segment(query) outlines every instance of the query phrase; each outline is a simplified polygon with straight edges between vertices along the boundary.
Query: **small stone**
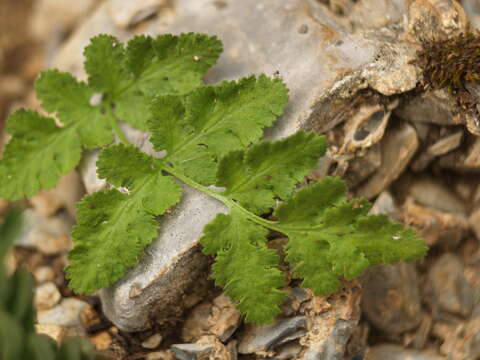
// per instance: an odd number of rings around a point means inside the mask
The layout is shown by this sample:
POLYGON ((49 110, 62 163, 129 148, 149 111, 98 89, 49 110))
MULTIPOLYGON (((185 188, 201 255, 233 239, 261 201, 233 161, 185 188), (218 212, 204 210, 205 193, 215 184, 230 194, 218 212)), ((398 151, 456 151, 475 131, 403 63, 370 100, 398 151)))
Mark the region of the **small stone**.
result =
POLYGON ((383 344, 381 345, 377 345, 369 349, 368 354, 365 360, 429 360, 444 360, 444 357, 430 352, 407 349, 403 347, 398 345, 388 344, 383 344))
POLYGON ((171 349, 174 353, 177 358, 181 360, 194 360, 203 358, 207 357, 208 354, 212 353, 214 349, 213 345, 209 344, 175 344, 177 345, 172 345, 171 349))
POLYGON ((93 336, 89 337, 89 339, 94 345, 96 349, 100 351, 109 349, 111 344, 112 344, 112 338, 110 334, 106 331, 103 331, 93 336))
POLYGON ((264 352, 287 342, 301 337, 305 335, 308 321, 306 317, 300 316, 289 318, 289 319, 278 320, 272 324, 268 325, 259 325, 251 324, 247 325, 246 329, 240 338, 238 350, 240 354, 247 354, 264 352))
POLYGON ((90 305, 83 301, 79 300, 75 298, 65 298, 61 303, 50 309, 45 311, 40 311, 37 316, 39 324, 53 324, 69 328, 74 327, 81 327, 80 313, 90 305))
POLYGON ((370 199, 381 193, 401 174, 406 167, 418 148, 419 142, 414 128, 406 123, 404 123, 397 127, 387 130, 381 142, 382 163, 376 172, 357 190, 356 195, 370 199))
POLYGON ((80 313, 80 321, 83 328, 87 329, 91 328, 91 327, 101 323, 101 320, 97 311, 91 306, 85 306, 80 313))
POLYGON ((158 347, 162 341, 163 339, 161 334, 158 333, 151 336, 144 341, 141 344, 143 348, 150 349, 154 349, 158 347))
POLYGON ((443 155, 459 147, 462 141, 463 137, 463 131, 458 131, 454 133, 439 140, 429 147, 427 150, 428 153, 434 156, 438 156, 443 155))
POLYGON ((236 356, 236 352, 228 348, 224 345, 214 336, 205 336, 193 344, 178 344, 172 345, 171 349, 177 358, 181 360, 202 360, 206 359, 231 360, 235 360, 236 356))
POLYGON ((225 295, 221 295, 214 299, 212 303, 206 302, 195 307, 188 317, 182 329, 182 340, 192 342, 198 340, 206 335, 215 335, 220 341, 225 342, 230 337, 240 324, 241 319, 241 315, 229 298, 225 295))
POLYGON ((442 245, 447 248, 456 248, 469 229, 469 225, 466 217, 460 214, 447 213, 418 205, 412 198, 407 198, 403 207, 404 222, 411 227, 427 240, 427 245, 431 246, 436 245, 442 245))
POLYGON ((409 189, 410 194, 418 204, 441 211, 449 213, 465 214, 466 210, 464 202, 460 199, 445 186, 438 181, 428 177, 423 177, 415 180, 411 185, 409 189))
POLYGON ((71 240, 69 235, 72 224, 71 220, 64 214, 51 217, 42 216, 30 209, 24 210, 24 221, 22 231, 15 244, 19 246, 30 247, 36 248, 45 255, 54 255, 68 250, 71 246, 71 240))
POLYGON ((388 215, 389 218, 393 220, 399 220, 400 214, 394 198, 389 191, 383 191, 377 198, 374 203, 370 211, 370 214, 383 214, 388 215))
POLYGON ((465 269, 463 264, 459 258, 455 255, 447 253, 441 256, 433 265, 430 270, 428 277, 428 284, 432 306, 437 309, 464 316, 468 316, 472 310, 473 302, 473 294, 464 274, 465 269))
POLYGON ((213 306, 209 323, 212 325, 210 330, 211 334, 216 336, 220 341, 224 342, 230 338, 230 337, 236 330, 240 324, 241 320, 241 314, 230 299, 226 295, 221 295, 213 300, 213 306))
POLYGON ((65 338, 67 334, 66 330, 62 327, 58 325, 50 324, 36 324, 35 327, 37 333, 49 336, 51 338, 57 342, 57 343, 61 343, 61 341, 65 338))
POLYGON ((61 295, 56 285, 52 282, 48 282, 41 285, 35 289, 34 302, 35 305, 38 310, 46 310, 50 309, 56 305, 61 299, 61 295))
POLYGON ((38 285, 44 283, 48 281, 52 281, 55 277, 55 273, 53 269, 49 266, 40 266, 34 270, 33 275, 38 285))
POLYGON ((421 301, 419 289, 418 275, 413 264, 402 263, 394 265, 381 265, 368 269, 365 273, 363 281, 363 290, 362 309, 364 314, 371 324, 391 335, 399 334, 417 327, 421 319, 421 301))

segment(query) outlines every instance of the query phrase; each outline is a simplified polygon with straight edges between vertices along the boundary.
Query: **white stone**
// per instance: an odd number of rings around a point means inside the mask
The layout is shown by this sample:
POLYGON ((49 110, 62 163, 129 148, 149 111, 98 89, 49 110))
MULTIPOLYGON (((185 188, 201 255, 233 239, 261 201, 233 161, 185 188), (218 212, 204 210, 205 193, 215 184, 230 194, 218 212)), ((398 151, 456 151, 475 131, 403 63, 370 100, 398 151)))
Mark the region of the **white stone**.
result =
POLYGON ((34 302, 35 305, 38 310, 46 310, 50 309, 57 304, 61 299, 61 295, 56 285, 52 282, 48 282, 39 286, 35 289, 34 302))
POLYGON ((61 303, 54 307, 48 310, 44 311, 40 311, 37 316, 39 324, 52 324, 57 325, 68 328, 73 327, 81 327, 81 322, 80 315, 84 308, 90 305, 85 302, 74 298, 65 298, 61 303))

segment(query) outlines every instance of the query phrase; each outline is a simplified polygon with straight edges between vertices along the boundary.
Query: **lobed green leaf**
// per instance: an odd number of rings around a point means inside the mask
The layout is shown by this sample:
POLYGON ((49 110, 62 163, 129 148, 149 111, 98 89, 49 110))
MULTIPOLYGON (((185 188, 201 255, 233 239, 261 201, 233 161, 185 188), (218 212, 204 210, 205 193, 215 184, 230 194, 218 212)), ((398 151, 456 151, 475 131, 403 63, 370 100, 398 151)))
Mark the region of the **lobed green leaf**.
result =
POLYGON ((81 142, 76 132, 70 127, 61 127, 57 126, 54 119, 43 116, 33 111, 19 110, 10 116, 6 131, 13 137, 7 145, 0 166, 0 197, 9 200, 17 200, 25 196, 29 197, 34 195, 41 189, 52 189, 61 177, 73 169, 80 162, 81 152, 81 142))
POLYGON ((224 82, 217 86, 208 86, 197 89, 183 99, 172 97, 161 97, 156 99, 151 107, 152 117, 149 123, 152 143, 157 151, 166 150, 168 155, 165 160, 194 180, 204 185, 214 184, 218 159, 233 150, 242 149, 259 140, 263 133, 264 128, 273 124, 276 118, 281 115, 288 98, 286 87, 280 79, 271 79, 262 74, 258 78, 253 76, 230 82, 224 82))
POLYGON ((225 195, 237 201, 245 208, 256 214, 266 213, 276 206, 275 197, 285 200, 291 195, 297 183, 303 180, 310 170, 315 167, 320 157, 325 154, 326 146, 325 137, 301 131, 282 140, 274 142, 263 142, 253 145, 246 151, 234 151, 222 158, 218 169, 216 186, 226 187, 225 195))
POLYGON ((77 206, 77 223, 72 234, 75 246, 69 255, 72 264, 66 268, 67 277, 70 281, 70 287, 79 293, 91 293, 98 289, 109 285, 122 277, 127 269, 135 265, 145 249, 157 235, 159 226, 155 216, 161 215, 181 199, 181 188, 171 177, 162 175, 157 160, 141 152, 133 146, 115 145, 102 151, 98 163, 100 176, 106 178, 110 183, 127 189, 127 193, 114 189, 100 191, 86 197, 77 206))
POLYGON ((213 266, 213 277, 218 285, 223 285, 226 294, 238 303, 238 308, 246 317, 247 322, 270 323, 280 311, 279 305, 285 300, 285 293, 277 288, 285 285, 283 275, 278 268, 279 258, 275 250, 267 248, 266 241, 267 229, 246 219, 239 213, 234 213, 228 215, 220 214, 209 224, 205 227, 204 234, 200 241, 207 254, 216 254, 216 260, 213 266))

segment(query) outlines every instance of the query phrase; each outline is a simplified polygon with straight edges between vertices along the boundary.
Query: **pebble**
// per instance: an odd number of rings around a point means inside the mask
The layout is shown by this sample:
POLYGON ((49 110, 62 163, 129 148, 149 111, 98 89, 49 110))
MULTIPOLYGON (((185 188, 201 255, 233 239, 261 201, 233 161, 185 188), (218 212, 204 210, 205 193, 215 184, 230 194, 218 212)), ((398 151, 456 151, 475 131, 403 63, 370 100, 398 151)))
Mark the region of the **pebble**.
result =
POLYGON ((404 170, 415 153, 419 145, 419 142, 414 128, 410 125, 406 123, 402 123, 401 125, 387 130, 381 142, 382 163, 378 169, 364 184, 360 186, 356 193, 357 196, 370 199, 376 196, 386 189, 404 170))
POLYGON ((67 298, 60 301, 62 302, 49 310, 41 311, 37 314, 39 324, 53 324, 58 325, 64 327, 81 327, 80 315, 83 310, 90 305, 83 301, 79 300, 75 298, 67 298))
POLYGON ((22 230, 20 235, 17 239, 15 245, 20 246, 35 248, 45 255, 54 255, 68 250, 71 246, 71 240, 69 236, 72 224, 72 222, 67 215, 62 214, 51 217, 42 216, 31 209, 24 210, 24 221, 22 230))
POLYGON ((44 283, 48 281, 52 281, 55 277, 55 273, 51 267, 49 266, 40 266, 33 271, 33 275, 38 285, 44 283))
POLYGON ((403 209, 404 222, 411 227, 427 240, 427 245, 431 246, 436 245, 441 245, 449 249, 455 249, 469 230, 469 225, 467 219, 464 215, 439 211, 434 209, 418 205, 412 198, 407 198, 404 204, 403 209))
POLYGON ((141 344, 143 348, 150 349, 154 349, 158 347, 162 341, 163 339, 161 334, 158 333, 151 336, 144 341, 141 344))
POLYGON ((211 302, 205 302, 198 305, 193 309, 187 318, 182 329, 182 340, 186 342, 192 342, 196 341, 201 337, 205 335, 214 335, 224 343, 233 334, 240 324, 241 320, 241 315, 232 302, 226 295, 220 295, 211 302))
POLYGON ((420 296, 418 275, 413 265, 408 263, 400 263, 393 265, 381 265, 368 269, 365 273, 363 280, 363 288, 362 309, 365 316, 371 324, 390 335, 398 334, 414 328, 421 322, 421 300, 420 296))
POLYGON ((175 355, 180 360, 203 360, 209 359, 216 360, 214 359, 223 360, 236 360, 237 355, 236 352, 222 344, 215 336, 204 336, 195 343, 193 344, 178 344, 172 345, 171 349, 175 355))
POLYGON ((108 350, 110 346, 112 343, 112 338, 108 331, 104 331, 89 337, 89 339, 94 345, 96 349, 100 351, 104 350, 108 350))
POLYGON ((34 302, 35 305, 38 310, 46 310, 50 309, 60 302, 61 298, 61 295, 56 285, 52 282, 47 282, 42 284, 35 289, 34 302))
POLYGON ((67 335, 67 331, 62 327, 58 325, 50 324, 36 324, 35 326, 36 332, 40 334, 47 335, 58 343, 60 343, 67 335))
POLYGON ((473 302, 473 294, 468 282, 465 277, 464 273, 465 269, 463 264, 457 256, 449 253, 446 253, 439 258, 431 268, 428 277, 428 285, 430 292, 430 300, 434 308, 463 316, 468 316, 472 310, 473 302))
POLYGON ((422 177, 415 180, 411 185, 409 189, 409 193, 416 202, 421 205, 445 212, 465 215, 466 211, 466 207, 464 202, 455 194, 450 191, 447 187, 437 180, 429 177, 422 177))
POLYGON ((392 344, 382 344, 369 348, 368 354, 365 360, 431 360, 444 360, 444 357, 430 352, 407 349, 401 346, 392 344))
POLYGON ((270 349, 305 335, 308 322, 307 318, 303 316, 298 316, 293 318, 278 320, 271 325, 261 325, 249 324, 240 338, 238 350, 240 354, 249 354, 263 352, 270 350, 270 349))

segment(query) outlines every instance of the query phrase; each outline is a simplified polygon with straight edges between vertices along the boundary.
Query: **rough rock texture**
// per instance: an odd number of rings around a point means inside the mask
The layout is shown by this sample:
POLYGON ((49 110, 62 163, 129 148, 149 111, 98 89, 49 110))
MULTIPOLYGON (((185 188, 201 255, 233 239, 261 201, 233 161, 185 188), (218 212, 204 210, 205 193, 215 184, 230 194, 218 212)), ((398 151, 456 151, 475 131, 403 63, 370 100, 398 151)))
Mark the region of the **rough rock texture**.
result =
MULTIPOLYGON (((408 62, 414 57, 414 49, 401 42, 392 42, 390 38, 397 38, 402 29, 394 26, 383 29, 384 33, 380 34, 366 30, 390 23, 400 23, 406 10, 404 1, 396 1, 394 6, 388 1, 379 0, 370 10, 360 7, 357 19, 363 18, 365 25, 357 24, 355 32, 343 18, 336 18, 315 0, 260 1, 226 2, 222 6, 209 0, 178 0, 170 11, 164 11, 145 30, 149 34, 191 32, 205 32, 219 36, 226 48, 218 64, 207 76, 207 81, 212 83, 226 79, 233 79, 253 73, 282 76, 290 90, 290 101, 285 114, 276 126, 267 133, 269 138, 279 138, 290 134, 301 128, 325 132, 359 112, 368 113, 369 109, 375 109, 374 126, 380 113, 380 133, 388 117, 391 101, 386 97, 415 88, 418 78, 416 68, 408 62), (365 89, 378 94, 373 97, 363 96, 365 89), (370 15, 373 10, 378 15, 373 23, 370 15), (302 54, 301 58, 290 54, 302 54)), ((209 222, 217 212, 225 210, 220 204, 192 190, 185 195, 185 201, 165 220, 160 237, 147 251, 140 264, 129 272, 125 278, 101 293, 105 314, 120 328, 131 331, 145 328, 152 317, 170 316, 172 302, 178 305, 178 294, 183 293, 190 283, 185 276, 194 278, 201 270, 201 257, 196 246, 203 225, 209 222), (187 263, 189 271, 176 271, 183 268, 187 263)), ((130 31, 118 27, 118 19, 112 19, 110 12, 113 1, 107 1, 98 8, 71 37, 59 53, 56 63, 61 69, 71 71, 82 77, 80 50, 92 35, 107 31, 125 41, 131 35, 130 31)), ((86 158, 88 165, 82 167, 87 190, 99 189, 95 182, 93 161, 86 158)), ((370 122, 361 131, 372 127, 370 122)))

